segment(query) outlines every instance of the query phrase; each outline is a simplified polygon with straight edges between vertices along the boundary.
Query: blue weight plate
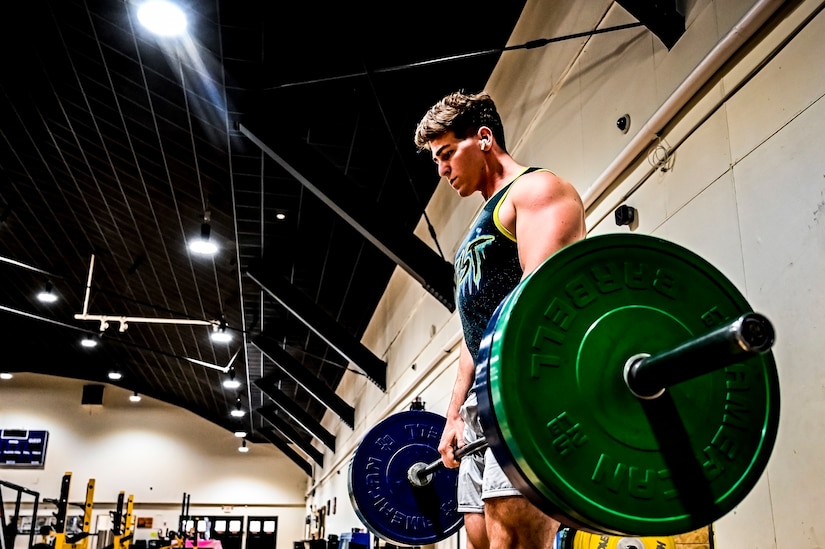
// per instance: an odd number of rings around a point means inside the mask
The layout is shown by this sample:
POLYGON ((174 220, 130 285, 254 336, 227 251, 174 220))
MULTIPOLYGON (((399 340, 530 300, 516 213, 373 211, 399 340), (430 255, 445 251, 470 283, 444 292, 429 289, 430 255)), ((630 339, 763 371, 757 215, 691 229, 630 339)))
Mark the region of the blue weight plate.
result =
POLYGON ((448 538, 463 526, 463 515, 456 510, 457 469, 440 468, 433 473, 431 482, 424 486, 414 486, 406 477, 410 467, 418 463, 428 464, 439 459, 438 445, 446 421, 443 416, 423 410, 411 410, 392 415, 380 422, 366 433, 355 452, 349 466, 348 488, 351 502, 358 517, 370 531, 380 538, 395 544, 415 546, 435 543, 448 538))

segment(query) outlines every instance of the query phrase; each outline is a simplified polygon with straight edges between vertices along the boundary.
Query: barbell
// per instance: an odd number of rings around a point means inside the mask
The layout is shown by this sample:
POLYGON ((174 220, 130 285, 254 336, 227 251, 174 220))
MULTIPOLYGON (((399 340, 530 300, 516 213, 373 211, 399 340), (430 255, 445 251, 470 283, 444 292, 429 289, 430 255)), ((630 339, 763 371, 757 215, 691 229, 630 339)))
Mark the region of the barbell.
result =
MULTIPOLYGON (((514 485, 537 507, 564 524, 583 531, 618 536, 669 536, 702 528, 725 515, 743 500, 762 475, 773 449, 779 422, 779 383, 771 348, 775 337, 768 318, 753 312, 744 297, 723 274, 698 255, 672 242, 645 235, 619 234, 592 237, 558 251, 524 280, 503 300, 491 319, 480 346, 476 383, 484 438, 466 453, 489 447, 514 485)), ((446 418, 422 409, 393 414, 372 428, 361 440, 350 463, 348 489, 356 514, 375 535, 400 545, 422 545, 446 539, 463 525, 456 507, 457 470, 442 468, 437 448, 446 418)))

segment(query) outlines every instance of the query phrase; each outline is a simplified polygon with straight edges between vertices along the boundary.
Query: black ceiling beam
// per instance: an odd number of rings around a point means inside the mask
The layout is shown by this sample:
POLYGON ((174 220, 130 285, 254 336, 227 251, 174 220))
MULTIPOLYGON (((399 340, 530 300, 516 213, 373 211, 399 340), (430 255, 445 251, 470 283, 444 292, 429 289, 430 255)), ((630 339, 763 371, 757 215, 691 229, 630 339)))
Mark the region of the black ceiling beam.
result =
POLYGON ((362 370, 365 375, 383 391, 386 391, 386 362, 380 359, 359 341, 345 330, 340 324, 281 276, 264 273, 253 268, 245 273, 253 281, 332 347, 342 356, 362 370))
POLYGON ((254 382, 257 386, 271 398, 276 406, 295 421, 299 425, 321 442, 334 453, 336 444, 336 439, 334 435, 327 430, 317 421, 313 418, 305 411, 295 404, 294 400, 278 389, 271 378, 262 378, 254 382))
POLYGON ((312 469, 310 464, 306 461, 275 433, 273 429, 269 428, 264 428, 256 430, 280 450, 303 470, 307 475, 312 476, 312 469))
POLYGON ((354 408, 348 404, 316 376, 312 375, 306 368, 274 341, 262 334, 252 340, 252 344, 303 388, 346 423, 350 428, 354 428, 354 408))
POLYGON ((672 48, 685 32, 685 20, 682 0, 664 0, 660 1, 640 0, 616 0, 620 5, 640 22, 651 32, 661 40, 668 50, 672 48))
POLYGON ((274 426, 280 433, 302 449, 308 456, 320 466, 323 467, 324 458, 323 453, 316 448, 308 441, 302 437, 300 433, 296 430, 283 418, 279 417, 273 407, 256 408, 257 412, 274 426))
POLYGON ((330 161, 310 146, 297 140, 288 140, 272 131, 265 131, 260 123, 246 120, 238 125, 239 131, 248 138, 303 185, 395 263, 403 269, 452 312, 455 308, 453 284, 453 266, 441 257, 414 234, 403 231, 391 221, 389 214, 382 215, 378 209, 366 206, 371 203, 352 192, 355 187, 330 161))

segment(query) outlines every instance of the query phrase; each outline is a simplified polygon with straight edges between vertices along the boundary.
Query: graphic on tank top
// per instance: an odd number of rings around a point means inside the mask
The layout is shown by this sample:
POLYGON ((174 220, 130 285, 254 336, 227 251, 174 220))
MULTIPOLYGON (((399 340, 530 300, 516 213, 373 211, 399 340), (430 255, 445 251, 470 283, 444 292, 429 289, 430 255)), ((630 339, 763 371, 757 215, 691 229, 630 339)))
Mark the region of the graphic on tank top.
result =
POLYGON ((478 348, 490 318, 498 305, 520 281, 522 274, 517 245, 513 236, 506 232, 497 220, 497 211, 512 185, 522 175, 536 170, 530 168, 514 179, 490 198, 476 218, 467 235, 458 250, 454 261, 457 297, 456 301, 464 333, 464 337, 474 361, 477 359, 478 348))

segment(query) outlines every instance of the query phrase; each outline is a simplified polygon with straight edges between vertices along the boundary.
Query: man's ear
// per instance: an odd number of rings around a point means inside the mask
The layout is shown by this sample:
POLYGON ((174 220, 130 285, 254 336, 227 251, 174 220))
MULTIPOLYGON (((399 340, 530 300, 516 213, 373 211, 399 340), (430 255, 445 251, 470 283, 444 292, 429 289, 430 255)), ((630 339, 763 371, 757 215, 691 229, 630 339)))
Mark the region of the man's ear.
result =
POLYGON ((487 150, 491 147, 492 143, 492 133, 490 129, 485 126, 481 127, 478 132, 480 140, 480 145, 482 150, 487 150))

